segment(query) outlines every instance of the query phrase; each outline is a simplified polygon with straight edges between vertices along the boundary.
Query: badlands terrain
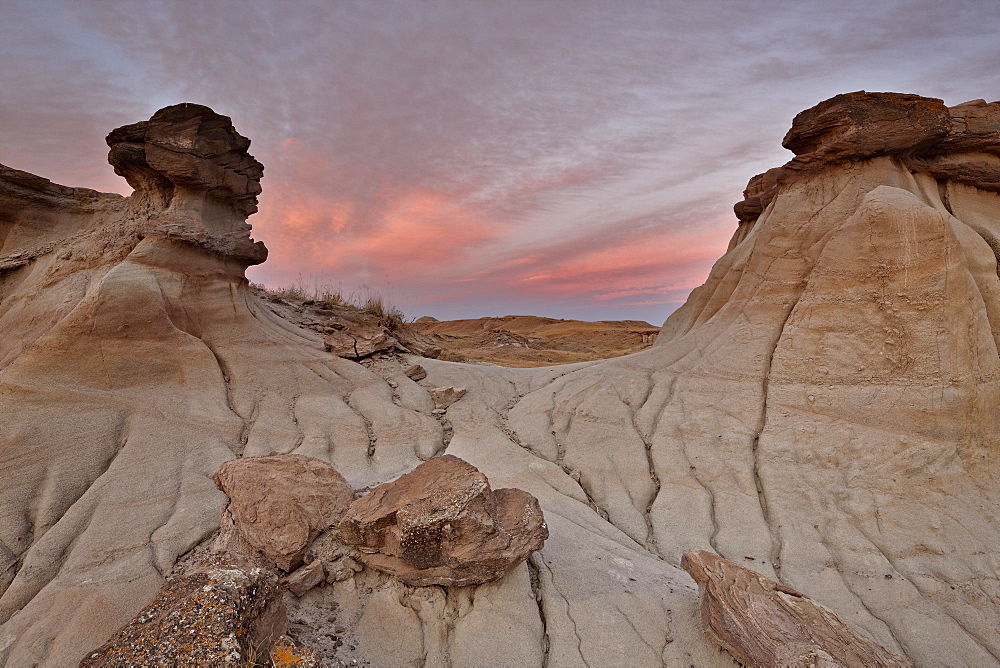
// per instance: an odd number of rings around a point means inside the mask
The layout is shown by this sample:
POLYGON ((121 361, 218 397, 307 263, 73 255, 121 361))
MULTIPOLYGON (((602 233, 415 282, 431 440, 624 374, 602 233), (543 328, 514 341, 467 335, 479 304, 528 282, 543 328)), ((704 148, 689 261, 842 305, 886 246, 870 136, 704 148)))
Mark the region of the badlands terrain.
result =
POLYGON ((599 321, 595 322, 547 318, 532 316, 504 316, 446 321, 440 321, 426 317, 417 319, 410 327, 420 333, 430 337, 438 346, 452 353, 455 357, 515 367, 535 367, 611 358, 636 352, 651 347, 660 328, 643 321, 599 321))
POLYGON ((380 297, 375 296, 355 303, 334 292, 306 291, 297 288, 269 290, 261 286, 251 286, 254 294, 266 302, 277 315, 300 326, 324 334, 343 332, 338 341, 328 341, 328 348, 349 357, 358 358, 358 352, 372 353, 371 344, 386 351, 416 352, 422 355, 455 362, 481 362, 521 368, 606 359, 644 350, 653 344, 659 329, 643 321, 582 321, 529 316, 509 316, 443 321, 427 316, 408 322, 400 311, 384 305, 380 297), (355 352, 353 347, 358 336, 363 340, 381 330, 379 322, 388 325, 392 338, 401 337, 401 346, 389 345, 388 337, 380 344, 372 340, 355 352))
MULTIPOLYGON (((306 328, 252 291, 243 273, 268 255, 244 221, 255 211, 263 170, 226 116, 186 103, 111 132, 109 161, 136 191, 128 198, 63 185, 0 166, 0 665, 64 666, 113 655, 94 651, 115 637, 136 641, 121 651, 140 652, 142 626, 162 587, 234 533, 239 491, 219 468, 273 453, 302 455, 310 467, 333 465, 346 501, 446 453, 475 466, 495 489, 520 488, 538 500, 547 534, 543 546, 496 581, 465 586, 411 584, 356 561, 320 586, 283 592, 288 637, 332 665, 734 665, 734 655, 752 665, 791 656, 787 663, 851 664, 861 656, 899 665, 997 665, 1000 661, 1000 410, 1000 104, 975 101, 949 108, 939 100, 910 95, 856 92, 835 97, 797 115, 784 142, 794 159, 751 180, 736 211, 739 222, 727 252, 646 350, 613 359, 522 369, 427 358, 389 332, 306 328), (804 640, 787 623, 796 613, 823 620, 836 634, 804 640), (740 629, 777 644, 767 648, 740 645, 740 629), (362 338, 380 350, 353 354, 362 338), (746 591, 760 607, 738 608, 746 591)), ((267 489, 287 496, 298 484, 276 474, 267 489)), ((261 573, 232 570, 237 589, 261 573)), ((241 644, 229 666, 250 662, 241 644)))

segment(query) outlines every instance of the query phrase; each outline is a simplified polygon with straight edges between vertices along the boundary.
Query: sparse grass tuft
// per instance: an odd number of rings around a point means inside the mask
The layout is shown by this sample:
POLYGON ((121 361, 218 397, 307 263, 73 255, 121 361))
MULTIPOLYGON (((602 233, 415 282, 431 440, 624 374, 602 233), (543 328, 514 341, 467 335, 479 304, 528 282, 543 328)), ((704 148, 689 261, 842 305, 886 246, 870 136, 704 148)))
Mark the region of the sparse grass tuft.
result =
POLYGON ((327 308, 334 306, 345 306, 349 304, 348 300, 345 298, 339 290, 334 290, 328 287, 315 290, 313 298, 327 308))
POLYGON ((378 317, 381 323, 386 327, 390 329, 397 329, 405 323, 405 316, 398 308, 386 305, 381 295, 375 294, 369 294, 359 309, 363 312, 378 317))
POLYGON ((301 301, 308 300, 310 297, 303 285, 294 284, 288 287, 280 288, 277 292, 278 296, 289 299, 297 300, 301 301))
POLYGON ((407 323, 405 314, 398 308, 389 304, 380 293, 374 292, 367 286, 363 286, 364 294, 352 293, 346 297, 340 288, 326 283, 315 283, 310 289, 301 280, 286 287, 270 289, 261 284, 251 283, 251 287, 276 297, 301 302, 312 301, 322 308, 347 307, 377 317, 383 325, 389 329, 399 329, 407 323))

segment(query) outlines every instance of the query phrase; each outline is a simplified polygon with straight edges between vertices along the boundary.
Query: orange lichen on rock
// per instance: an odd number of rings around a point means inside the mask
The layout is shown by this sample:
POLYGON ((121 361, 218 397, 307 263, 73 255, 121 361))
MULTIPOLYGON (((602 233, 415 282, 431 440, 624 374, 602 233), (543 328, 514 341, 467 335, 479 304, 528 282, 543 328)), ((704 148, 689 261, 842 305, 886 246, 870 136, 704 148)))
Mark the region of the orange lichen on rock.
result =
POLYGON ((319 658, 314 651, 300 644, 297 644, 287 636, 281 636, 271 648, 269 657, 274 668, 311 668, 323 665, 319 658))
POLYGON ((263 569, 241 567, 221 560, 196 569, 190 573, 167 581, 157 598, 103 646, 89 653, 79 664, 86 667, 136 665, 190 665, 245 666, 251 657, 266 654, 275 638, 284 633, 287 621, 276 577, 263 569))

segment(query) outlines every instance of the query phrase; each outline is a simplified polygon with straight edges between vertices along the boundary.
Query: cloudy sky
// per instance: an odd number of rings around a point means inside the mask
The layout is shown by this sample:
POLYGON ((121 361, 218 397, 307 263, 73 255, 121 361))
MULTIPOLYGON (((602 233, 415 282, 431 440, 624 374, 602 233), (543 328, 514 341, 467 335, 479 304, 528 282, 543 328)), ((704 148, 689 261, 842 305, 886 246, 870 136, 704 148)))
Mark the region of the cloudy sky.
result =
POLYGON ((203 103, 230 117, 266 168, 259 212, 248 221, 272 252, 266 264, 250 270, 250 279, 270 285, 332 286, 346 293, 381 292, 410 316, 471 317, 517 313, 588 319, 637 318, 660 324, 706 276, 736 227, 731 208, 750 177, 791 157, 779 144, 795 113, 837 93, 856 90, 913 92, 958 103, 977 98, 1000 100, 1000 0, 759 1, 589 0, 200 0, 196 1, 0 0, 0 162, 66 184, 128 194, 130 188, 107 166, 104 136, 114 127, 146 118, 162 106, 183 101, 203 103))

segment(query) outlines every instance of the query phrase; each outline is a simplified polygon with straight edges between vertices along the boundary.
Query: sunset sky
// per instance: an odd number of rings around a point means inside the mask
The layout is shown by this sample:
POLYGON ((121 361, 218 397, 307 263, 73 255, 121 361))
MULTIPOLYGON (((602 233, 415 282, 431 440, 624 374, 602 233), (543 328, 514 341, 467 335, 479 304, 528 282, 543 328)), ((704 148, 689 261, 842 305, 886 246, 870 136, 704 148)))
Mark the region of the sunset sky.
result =
POLYGON ((791 157, 779 144, 795 113, 842 91, 904 91, 942 98, 951 105, 978 98, 1000 100, 1000 0, 818 2, 618 0, 184 1, 0 0, 0 163, 63 183, 129 194, 129 186, 107 166, 104 136, 116 126, 148 118, 157 108, 183 101, 202 103, 232 118, 237 129, 253 141, 251 152, 266 166, 259 212, 249 220, 271 258, 248 275, 272 287, 296 283, 382 293, 409 316, 466 317, 523 313, 592 320, 634 318, 660 324, 706 276, 736 227, 732 207, 750 177, 791 157))

